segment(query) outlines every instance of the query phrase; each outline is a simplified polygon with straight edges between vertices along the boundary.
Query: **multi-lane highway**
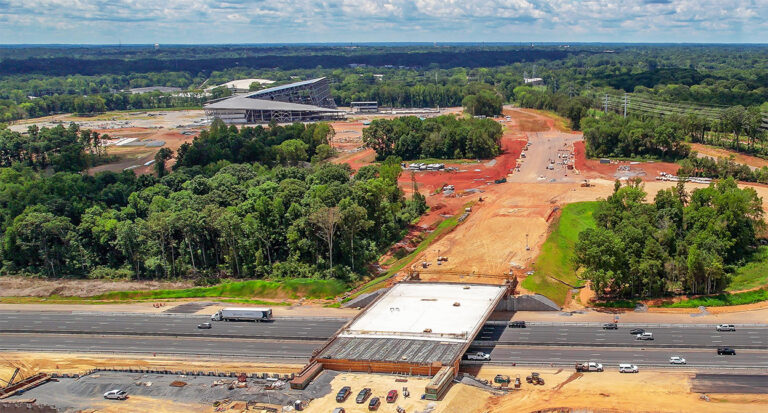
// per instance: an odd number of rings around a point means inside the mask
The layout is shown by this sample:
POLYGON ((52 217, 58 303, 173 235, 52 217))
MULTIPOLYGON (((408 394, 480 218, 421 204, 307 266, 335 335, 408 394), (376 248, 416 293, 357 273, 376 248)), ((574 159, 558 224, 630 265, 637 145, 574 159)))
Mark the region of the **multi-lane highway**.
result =
MULTIPOLYGON (((207 316, 148 314, 21 312, 0 312, 0 350, 179 354, 242 357, 265 357, 291 359, 306 359, 345 323, 345 319, 299 318, 278 318, 269 323, 237 322, 214 322, 211 330, 196 329, 198 324, 210 320, 207 316)), ((713 325, 639 326, 654 334, 654 341, 638 341, 629 333, 630 327, 621 326, 618 330, 603 330, 600 325, 580 325, 564 323, 556 325, 529 324, 528 328, 517 329, 491 322, 485 326, 475 340, 471 350, 490 352, 493 363, 508 364, 544 363, 558 365, 568 365, 582 361, 599 361, 610 367, 620 363, 631 363, 643 366, 671 366, 668 360, 671 355, 687 358, 689 368, 735 367, 768 370, 768 327, 738 327, 736 332, 717 332, 713 325), (717 356, 715 348, 720 346, 734 347, 738 353, 734 356, 717 356)))
POLYGON ((644 330, 653 334, 654 340, 637 340, 635 335, 629 333, 631 329, 638 328, 621 326, 616 330, 603 330, 600 325, 588 326, 578 326, 565 324, 557 325, 531 325, 526 328, 508 328, 504 325, 487 324, 481 331, 476 340, 493 341, 501 345, 544 345, 597 346, 640 348, 655 347, 682 348, 714 348, 722 346, 736 347, 746 349, 768 349, 768 328, 740 327, 730 332, 718 332, 713 325, 671 326, 667 327, 641 326, 644 330))
POLYGON ((116 336, 53 334, 17 334, 2 334, 0 340, 0 350, 37 351, 43 352, 52 351, 109 353, 179 355, 193 355, 215 357, 223 356, 244 359, 252 358, 295 359, 300 362, 309 358, 313 350, 322 345, 323 341, 267 340, 217 338, 213 337, 157 337, 135 336, 116 336))
POLYGON ((13 333, 46 333, 157 336, 229 337, 307 340, 325 340, 335 333, 347 320, 314 318, 309 319, 291 318, 284 318, 274 322, 257 323, 251 322, 212 322, 213 329, 198 329, 197 325, 204 322, 210 322, 210 317, 205 315, 196 316, 167 314, 114 314, 80 313, 26 312, 0 312, 0 332, 13 333))
POLYGON ((472 347, 470 351, 483 351, 491 354, 491 363, 506 364, 536 364, 571 365, 578 362, 593 361, 603 363, 606 368, 616 367, 621 363, 628 363, 635 364, 641 367, 680 367, 669 363, 669 357, 674 356, 680 356, 686 359, 687 365, 681 367, 706 368, 733 368, 768 369, 768 350, 737 350, 736 356, 719 356, 714 349, 688 349, 642 348, 633 349, 606 347, 570 347, 542 346, 512 346, 500 345, 493 347, 472 347))

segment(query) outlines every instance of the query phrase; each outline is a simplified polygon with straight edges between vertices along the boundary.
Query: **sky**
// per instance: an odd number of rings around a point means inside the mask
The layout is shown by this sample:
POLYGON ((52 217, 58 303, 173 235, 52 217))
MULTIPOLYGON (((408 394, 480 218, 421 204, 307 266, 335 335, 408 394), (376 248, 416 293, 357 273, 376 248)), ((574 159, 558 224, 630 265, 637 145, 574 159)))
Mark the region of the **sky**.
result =
POLYGON ((549 0, 193 0, 0 0, 0 44, 142 44, 261 43, 378 42, 608 42, 713 43, 768 43, 768 0, 587 0, 581 1, 549 0))

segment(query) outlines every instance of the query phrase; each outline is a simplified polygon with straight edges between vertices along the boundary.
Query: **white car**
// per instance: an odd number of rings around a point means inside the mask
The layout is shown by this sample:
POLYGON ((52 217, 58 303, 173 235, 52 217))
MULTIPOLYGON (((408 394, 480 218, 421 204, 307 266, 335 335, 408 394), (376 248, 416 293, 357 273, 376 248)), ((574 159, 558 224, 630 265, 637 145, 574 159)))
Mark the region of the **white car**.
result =
POLYGON ((736 331, 735 326, 731 324, 721 324, 716 327, 717 332, 718 331, 736 331))
POLYGON ((672 364, 686 364, 686 359, 678 356, 671 356, 669 361, 671 365, 672 364))
POLYGON ((622 373, 638 373, 639 371, 638 367, 636 365, 630 364, 619 364, 619 372, 622 373))
POLYGON ((123 390, 115 389, 104 393, 104 399, 125 400, 127 397, 127 392, 123 390))
POLYGON ((649 332, 643 332, 645 333, 637 334, 636 336, 636 340, 654 340, 653 334, 649 332))
POLYGON ((486 353, 481 352, 477 352, 475 353, 471 353, 467 354, 467 359, 469 360, 473 360, 490 361, 490 355, 486 353))

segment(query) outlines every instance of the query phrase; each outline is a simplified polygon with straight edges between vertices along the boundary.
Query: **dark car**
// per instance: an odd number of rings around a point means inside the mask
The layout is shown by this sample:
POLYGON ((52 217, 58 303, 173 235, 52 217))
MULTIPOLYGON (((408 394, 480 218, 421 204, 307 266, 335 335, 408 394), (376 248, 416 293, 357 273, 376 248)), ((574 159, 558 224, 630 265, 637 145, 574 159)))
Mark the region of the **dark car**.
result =
POLYGON ((630 330, 630 334, 635 335, 646 333, 644 329, 636 328, 638 329, 634 329, 630 330))
POLYGON ((340 403, 345 401, 349 396, 351 393, 351 388, 348 386, 344 386, 344 387, 340 389, 336 396, 336 401, 340 403))
POLYGON ((511 328, 526 328, 526 324, 525 321, 511 321, 508 326, 511 328))
POLYGON ((616 323, 605 323, 604 325, 603 323, 602 329, 607 330, 617 330, 618 327, 616 323))
POLYGON ((369 388, 363 388, 358 394, 356 398, 356 403, 359 404, 363 404, 367 400, 371 393, 371 389, 369 388))
POLYGON ((727 347, 719 347, 717 350, 717 354, 720 355, 734 355, 736 354, 735 349, 727 347))
POLYGON ((390 390, 387 395, 386 398, 387 403, 393 403, 397 400, 398 394, 397 390, 390 390))
POLYGON ((381 404, 379 397, 375 397, 371 399, 368 405, 368 409, 371 411, 378 410, 378 409, 381 404))
POLYGON ((211 323, 209 322, 204 322, 206 323, 202 323, 197 326, 198 329, 211 329, 212 327, 211 323))

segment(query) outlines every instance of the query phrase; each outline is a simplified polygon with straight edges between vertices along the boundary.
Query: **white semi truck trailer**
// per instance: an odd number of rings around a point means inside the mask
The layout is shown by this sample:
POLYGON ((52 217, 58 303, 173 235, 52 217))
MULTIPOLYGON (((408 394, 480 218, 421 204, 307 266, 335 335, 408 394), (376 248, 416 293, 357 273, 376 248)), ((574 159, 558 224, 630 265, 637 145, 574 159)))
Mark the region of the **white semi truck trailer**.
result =
POLYGON ((268 321, 272 319, 272 312, 271 308, 223 308, 211 316, 211 321, 268 321))

